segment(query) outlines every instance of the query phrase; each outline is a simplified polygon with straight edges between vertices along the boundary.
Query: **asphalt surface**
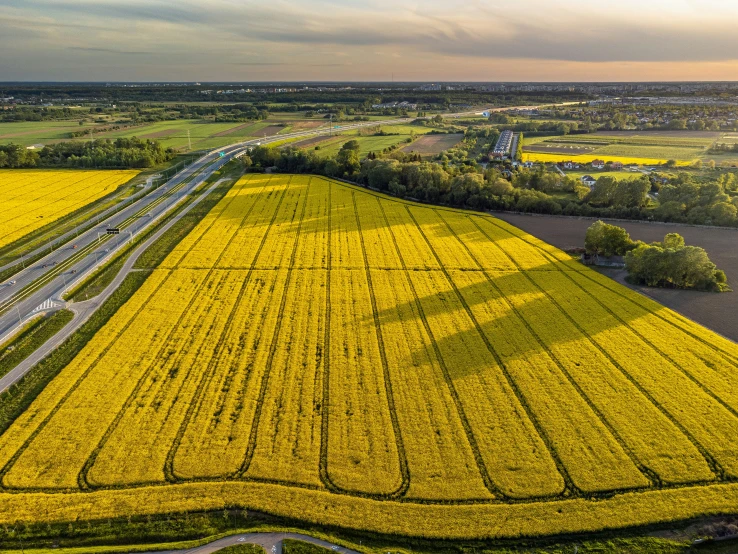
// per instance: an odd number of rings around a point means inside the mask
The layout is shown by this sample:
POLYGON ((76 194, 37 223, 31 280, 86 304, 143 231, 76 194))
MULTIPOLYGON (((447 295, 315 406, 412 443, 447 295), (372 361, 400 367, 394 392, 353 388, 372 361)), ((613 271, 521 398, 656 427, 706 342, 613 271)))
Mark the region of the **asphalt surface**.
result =
MULTIPOLYGON (((406 118, 354 123, 318 130, 314 129, 241 142, 210 152, 183 169, 165 184, 86 231, 40 260, 12 276, 0 285, 0 344, 7 341, 35 316, 68 307, 75 313, 75 318, 30 357, 0 379, 0 392, 4 391, 23 377, 28 370, 81 326, 114 289, 90 303, 80 302, 69 304, 62 299, 64 293, 83 281, 124 247, 127 241, 157 222, 224 164, 254 147, 295 137, 334 133, 361 127, 406 122, 406 118), (107 234, 107 229, 120 229, 119 234, 107 234)), ((136 258, 151 241, 147 241, 138 247, 113 284, 117 286, 129 272, 136 258)), ((153 237, 161 236, 158 231, 153 237)))
POLYGON ((282 554, 283 547, 282 542, 285 539, 294 539, 313 544, 327 549, 340 554, 360 554, 356 551, 352 550, 306 535, 294 533, 244 533, 223 538, 202 546, 190 549, 163 551, 159 551, 158 554, 209 554, 230 546, 241 544, 253 544, 262 546, 267 554, 282 554))
MULTIPOLYGON (((51 253, 58 245, 62 245, 79 236, 78 226, 84 227, 89 224, 88 220, 38 247, 30 251, 23 252, 23 257, 20 259, 16 259, 0 266, 0 272, 23 263, 23 258, 28 259, 32 259, 38 255, 45 253, 51 253)), ((97 221, 100 222, 105 220, 119 210, 124 209, 127 205, 137 201, 143 196, 151 192, 153 177, 148 177, 146 184, 142 184, 143 189, 127 198, 116 201, 116 203, 93 218, 97 221)))
MULTIPOLYGON (((361 127, 407 123, 407 118, 357 122, 318 129, 313 129, 240 142, 209 152, 175 175, 169 181, 58 248, 45 257, 0 283, 0 344, 6 342, 29 321, 38 315, 68 307, 62 297, 65 292, 84 280, 125 246, 126 241, 153 225, 223 165, 254 147, 293 138, 336 133, 361 127), (107 229, 119 229, 119 234, 107 234, 107 229)), ((59 337, 66 337, 77 329, 91 312, 78 303, 73 305, 76 316, 54 339, 49 341, 30 358, 35 363, 60 343, 59 337)), ((0 393, 23 377, 32 366, 23 362, 0 380, 0 393)), ((445 115, 444 117, 457 117, 481 113, 481 111, 445 115)), ((510 107, 489 109, 484 111, 502 111, 519 108, 510 107)), ((120 271, 121 281, 130 270, 120 271)))
POLYGON ((210 186, 207 190, 139 245, 135 249, 126 260, 123 266, 111 283, 99 294, 91 299, 84 301, 71 303, 67 306, 74 314, 74 318, 50 339, 19 364, 6 374, 0 378, 0 392, 4 391, 16 382, 47 355, 61 344, 89 319, 92 315, 113 293, 132 270, 139 256, 186 214, 209 195, 224 179, 220 179, 210 186))
POLYGON ((235 152, 221 158, 217 153, 205 156, 184 169, 165 185, 160 187, 71 241, 10 278, 0 286, 0 337, 4 337, 24 321, 33 316, 36 309, 46 302, 46 312, 65 305, 60 296, 70 284, 91 273, 98 265, 111 256, 129 239, 145 229, 169 210, 175 203, 194 190, 205 179, 233 156, 235 152), (106 235, 107 228, 120 228, 120 235, 106 235), (198 171, 197 177, 190 179, 198 171))

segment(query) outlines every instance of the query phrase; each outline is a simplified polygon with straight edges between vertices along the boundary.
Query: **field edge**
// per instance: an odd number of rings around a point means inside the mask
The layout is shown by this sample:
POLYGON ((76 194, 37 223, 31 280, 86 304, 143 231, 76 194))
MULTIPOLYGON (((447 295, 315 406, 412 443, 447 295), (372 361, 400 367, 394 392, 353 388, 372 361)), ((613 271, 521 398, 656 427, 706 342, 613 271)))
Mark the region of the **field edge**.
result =
POLYGON ((577 499, 519 504, 413 504, 406 502, 373 500, 308 489, 298 489, 270 483, 246 482, 201 482, 75 493, 0 493, 0 524, 85 522, 107 518, 227 509, 232 508, 251 510, 308 523, 357 530, 356 522, 361 522, 361 531, 428 539, 503 539, 550 536, 607 531, 675 522, 699 517, 738 514, 738 487, 736 483, 622 494, 603 500, 577 499))

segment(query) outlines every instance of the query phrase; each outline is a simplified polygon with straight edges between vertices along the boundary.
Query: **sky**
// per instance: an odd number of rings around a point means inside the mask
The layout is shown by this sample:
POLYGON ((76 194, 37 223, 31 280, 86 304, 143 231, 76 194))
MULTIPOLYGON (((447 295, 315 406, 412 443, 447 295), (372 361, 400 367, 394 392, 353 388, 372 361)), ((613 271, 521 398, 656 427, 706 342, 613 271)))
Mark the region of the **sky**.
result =
POLYGON ((0 81, 391 81, 535 81, 587 81, 738 80, 738 3, 734 0, 422 0, 174 0, 0 0, 0 81))

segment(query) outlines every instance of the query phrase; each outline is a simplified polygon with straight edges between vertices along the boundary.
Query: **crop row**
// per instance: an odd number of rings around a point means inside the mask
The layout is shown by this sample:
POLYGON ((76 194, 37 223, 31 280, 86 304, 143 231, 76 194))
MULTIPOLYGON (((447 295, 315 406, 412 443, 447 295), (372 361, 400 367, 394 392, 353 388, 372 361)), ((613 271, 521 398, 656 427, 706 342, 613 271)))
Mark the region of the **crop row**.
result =
POLYGON ((0 171, 0 236, 0 247, 7 245, 27 234, 76 210, 110 193, 136 175, 137 171, 36 171, 14 170, 12 171, 0 171))
POLYGON ((139 290, 0 438, 1 483, 8 489, 60 491, 153 485, 176 487, 207 480, 278 484, 286 489, 409 503, 521 503, 575 496, 597 497, 708 484, 738 478, 738 455, 729 446, 738 429, 738 398, 735 386, 738 351, 727 342, 571 262, 563 253, 489 217, 395 201, 321 178, 253 175, 241 180, 172 252, 139 290))

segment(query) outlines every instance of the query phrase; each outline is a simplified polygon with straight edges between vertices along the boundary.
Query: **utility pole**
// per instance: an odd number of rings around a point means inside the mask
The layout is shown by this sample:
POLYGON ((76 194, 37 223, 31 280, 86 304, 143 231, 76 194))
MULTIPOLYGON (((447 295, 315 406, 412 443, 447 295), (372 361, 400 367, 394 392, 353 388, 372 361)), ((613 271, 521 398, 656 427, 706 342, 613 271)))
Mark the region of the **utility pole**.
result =
POLYGON ((189 148, 188 148, 191 152, 192 148, 190 134, 190 129, 187 129, 188 140, 188 144, 189 148))
POLYGON ((22 323, 22 318, 19 309, 18 305, 16 303, 16 308, 19 320, 19 325, 23 324, 22 323))

